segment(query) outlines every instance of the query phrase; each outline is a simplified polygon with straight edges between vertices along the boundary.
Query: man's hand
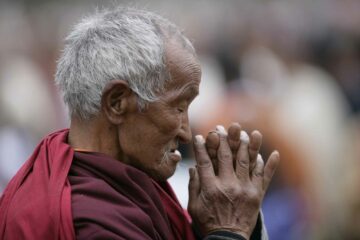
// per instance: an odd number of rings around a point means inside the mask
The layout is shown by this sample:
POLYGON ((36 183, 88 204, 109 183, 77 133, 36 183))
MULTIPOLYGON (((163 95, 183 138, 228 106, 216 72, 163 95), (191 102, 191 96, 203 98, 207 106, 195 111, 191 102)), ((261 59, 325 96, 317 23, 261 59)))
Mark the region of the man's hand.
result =
POLYGON ((229 135, 223 127, 218 126, 217 131, 209 134, 206 144, 204 138, 199 135, 195 137, 194 145, 195 155, 197 163, 196 169, 190 168, 189 199, 188 209, 195 223, 200 229, 201 233, 205 235, 216 230, 228 230, 239 234, 249 240, 256 223, 261 203, 271 179, 279 162, 279 156, 278 152, 273 152, 270 156, 265 166, 261 157, 258 153, 261 143, 262 135, 257 131, 252 132, 250 141, 247 134, 241 130, 240 124, 232 124, 229 129, 229 135))

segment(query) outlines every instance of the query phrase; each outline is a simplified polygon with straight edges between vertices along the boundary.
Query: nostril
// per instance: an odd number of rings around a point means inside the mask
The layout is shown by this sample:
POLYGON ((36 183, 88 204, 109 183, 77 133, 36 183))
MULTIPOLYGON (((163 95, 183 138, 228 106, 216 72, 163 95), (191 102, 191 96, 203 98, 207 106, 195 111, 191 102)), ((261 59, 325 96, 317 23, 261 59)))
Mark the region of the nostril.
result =
POLYGON ((187 127, 182 129, 180 134, 179 135, 179 141, 182 143, 187 144, 191 142, 192 138, 192 133, 190 127, 187 127))
POLYGON ((189 144, 191 142, 192 138, 191 137, 183 136, 180 138, 180 142, 183 144, 189 144))

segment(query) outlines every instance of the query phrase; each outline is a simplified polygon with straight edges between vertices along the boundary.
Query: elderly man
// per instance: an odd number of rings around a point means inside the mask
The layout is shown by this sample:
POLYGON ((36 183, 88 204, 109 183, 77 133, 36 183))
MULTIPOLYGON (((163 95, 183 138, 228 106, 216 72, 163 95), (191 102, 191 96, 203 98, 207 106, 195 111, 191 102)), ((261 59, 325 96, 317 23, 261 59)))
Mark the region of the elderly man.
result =
POLYGON ((278 152, 273 153, 265 165, 258 153, 261 142, 261 134, 255 131, 250 137, 236 124, 231 125, 227 131, 220 125, 205 139, 199 135, 195 137, 194 146, 197 167, 190 169, 189 198, 188 209, 192 220, 180 206, 167 180, 174 172, 181 155, 177 149, 180 142, 189 143, 192 138, 187 113, 189 105, 198 93, 201 75, 200 66, 191 43, 173 24, 154 14, 140 10, 120 9, 99 12, 85 19, 77 25, 67 38, 65 48, 58 64, 56 79, 69 110, 71 119, 70 129, 59 131, 49 135, 41 142, 32 155, 9 184, 0 201, 0 239, 197 239, 266 239, 266 233, 263 228, 259 209, 267 187, 279 161, 278 152))

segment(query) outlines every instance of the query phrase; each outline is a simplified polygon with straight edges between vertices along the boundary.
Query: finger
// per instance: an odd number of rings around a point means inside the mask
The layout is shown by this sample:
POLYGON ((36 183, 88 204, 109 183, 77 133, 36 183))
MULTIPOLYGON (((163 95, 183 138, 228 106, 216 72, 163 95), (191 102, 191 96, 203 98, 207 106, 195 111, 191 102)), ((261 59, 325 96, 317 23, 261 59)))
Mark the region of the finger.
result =
POLYGON ((209 133, 206 139, 206 148, 209 156, 212 162, 215 174, 219 173, 218 172, 217 159, 217 152, 219 147, 220 141, 220 140, 219 136, 217 132, 214 131, 209 133))
POLYGON ((219 177, 224 179, 230 177, 234 175, 233 160, 232 153, 228 143, 227 137, 227 133, 224 127, 222 126, 217 126, 216 128, 219 134, 220 142, 220 143, 217 154, 218 162, 218 173, 219 177))
POLYGON ((212 164, 208 154, 206 150, 205 143, 205 141, 202 135, 198 135, 196 136, 195 137, 194 146, 195 158, 196 160, 198 173, 200 182, 202 185, 211 184, 213 179, 215 176, 212 164))
POLYGON ((188 209, 191 209, 191 205, 195 202, 196 198, 197 198, 200 191, 200 183, 198 174, 196 169, 194 168, 189 168, 189 172, 190 178, 188 187, 189 195, 188 209))
POLYGON ((257 163, 257 159, 262 142, 262 134, 258 131, 256 130, 252 132, 250 136, 249 151, 250 166, 249 168, 251 174, 257 163))
POLYGON ((228 139, 229 145, 233 155, 233 166, 235 170, 236 162, 236 154, 239 148, 240 144, 240 135, 241 127, 239 123, 232 123, 228 129, 228 139))
POLYGON ((237 154, 236 161, 236 174, 240 180, 248 180, 249 176, 249 154, 248 150, 249 142, 249 138, 248 134, 244 131, 241 131, 240 136, 240 146, 237 154))
POLYGON ((257 188, 263 190, 264 188, 264 162, 262 157, 259 153, 257 156, 257 158, 255 163, 255 167, 253 171, 252 179, 257 188))
POLYGON ((278 151, 274 151, 270 156, 268 159, 266 164, 264 168, 264 190, 266 191, 275 172, 280 162, 280 156, 278 151))

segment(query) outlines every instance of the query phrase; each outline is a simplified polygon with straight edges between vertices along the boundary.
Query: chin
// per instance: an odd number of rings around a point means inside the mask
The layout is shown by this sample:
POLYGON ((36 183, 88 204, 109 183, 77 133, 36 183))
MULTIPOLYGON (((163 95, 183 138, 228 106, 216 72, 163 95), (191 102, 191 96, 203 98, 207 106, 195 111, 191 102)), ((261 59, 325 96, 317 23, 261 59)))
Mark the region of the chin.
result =
POLYGON ((155 159, 148 159, 147 162, 136 162, 139 164, 134 164, 134 166, 145 173, 153 179, 158 182, 164 182, 174 175, 178 162, 176 161, 172 161, 169 157, 168 155, 164 154, 161 158, 155 159))
POLYGON ((160 182, 164 182, 168 180, 170 177, 174 175, 176 169, 176 165, 173 167, 168 167, 165 169, 154 169, 148 172, 148 175, 156 181, 160 182))

